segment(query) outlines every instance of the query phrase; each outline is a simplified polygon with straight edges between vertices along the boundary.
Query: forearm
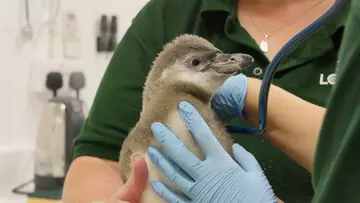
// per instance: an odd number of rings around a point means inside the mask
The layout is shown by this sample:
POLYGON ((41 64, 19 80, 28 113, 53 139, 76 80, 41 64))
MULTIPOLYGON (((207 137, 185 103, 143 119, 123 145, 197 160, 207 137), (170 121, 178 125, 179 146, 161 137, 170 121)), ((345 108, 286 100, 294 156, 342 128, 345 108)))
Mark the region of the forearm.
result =
POLYGON ((80 157, 74 160, 67 174, 63 190, 63 195, 62 199, 63 203, 90 203, 94 201, 105 201, 115 197, 116 193, 123 184, 120 179, 118 167, 116 162, 104 160, 98 158, 92 157, 80 157))
MULTIPOLYGON (((271 86, 268 101, 267 129, 265 135, 271 143, 282 151, 309 171, 311 172, 314 155, 317 141, 322 122, 326 109, 308 102, 276 86, 271 86)), ((248 78, 248 89, 245 104, 245 115, 250 122, 257 125, 258 123, 258 99, 261 82, 259 79, 248 78)))

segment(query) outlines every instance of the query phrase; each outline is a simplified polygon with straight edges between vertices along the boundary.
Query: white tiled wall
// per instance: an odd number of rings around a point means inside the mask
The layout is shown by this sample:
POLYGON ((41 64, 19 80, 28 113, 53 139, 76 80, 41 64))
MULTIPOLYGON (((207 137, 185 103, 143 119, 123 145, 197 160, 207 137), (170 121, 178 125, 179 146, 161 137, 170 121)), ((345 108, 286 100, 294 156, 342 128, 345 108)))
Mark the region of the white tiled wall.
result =
MULTIPOLYGON (((0 164, 0 202, 26 202, 24 197, 16 197, 11 194, 11 189, 19 184, 32 178, 35 140, 39 123, 39 117, 46 98, 51 94, 47 92, 39 94, 32 92, 45 83, 44 76, 46 71, 56 68, 65 73, 74 70, 80 70, 85 73, 86 81, 86 88, 81 92, 81 96, 90 107, 97 88, 111 55, 97 55, 95 44, 98 21, 102 14, 110 15, 115 14, 118 18, 118 40, 121 38, 136 14, 148 0, 60 0, 60 12, 56 20, 53 55, 49 58, 49 40, 46 27, 42 31, 38 31, 42 21, 41 17, 51 1, 56 2, 56 0, 29 0, 30 4, 31 19, 35 30, 35 38, 31 41, 22 41, 20 35, 21 26, 24 25, 24 0, 0 0, 0 164), (80 58, 71 60, 63 57, 62 36, 62 13, 67 10, 71 10, 76 12, 78 19, 81 36, 82 49, 80 58)), ((67 86, 66 79, 62 93, 66 91, 67 86)))

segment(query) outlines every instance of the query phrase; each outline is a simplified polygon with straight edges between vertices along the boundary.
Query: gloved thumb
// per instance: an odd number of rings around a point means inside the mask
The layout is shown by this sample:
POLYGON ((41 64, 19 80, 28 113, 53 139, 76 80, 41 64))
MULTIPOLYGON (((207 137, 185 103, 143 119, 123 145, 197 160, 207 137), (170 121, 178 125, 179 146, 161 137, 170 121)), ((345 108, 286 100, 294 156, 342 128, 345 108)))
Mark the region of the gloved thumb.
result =
POLYGON ((132 173, 130 177, 123 187, 122 187, 117 196, 117 199, 124 201, 127 201, 132 203, 136 203, 140 202, 140 198, 143 191, 147 183, 148 179, 148 170, 145 159, 141 156, 135 153, 132 157, 132 173))
POLYGON ((237 163, 242 167, 244 171, 249 172, 263 172, 258 162, 255 157, 239 144, 235 144, 232 146, 234 158, 237 163))
POLYGON ((241 73, 237 75, 229 77, 217 90, 214 95, 211 102, 211 106, 214 110, 217 117, 221 120, 225 122, 229 122, 234 119, 239 119, 245 121, 246 119, 244 118, 243 111, 245 101, 245 97, 247 92, 248 86, 248 82, 247 77, 241 73))

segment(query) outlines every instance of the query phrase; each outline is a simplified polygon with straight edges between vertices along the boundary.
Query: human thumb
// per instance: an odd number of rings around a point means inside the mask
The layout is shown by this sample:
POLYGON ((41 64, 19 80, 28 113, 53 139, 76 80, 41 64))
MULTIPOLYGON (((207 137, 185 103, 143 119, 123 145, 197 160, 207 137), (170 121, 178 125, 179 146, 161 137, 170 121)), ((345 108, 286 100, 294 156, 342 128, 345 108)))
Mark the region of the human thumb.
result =
POLYGON ((120 193, 118 195, 118 199, 122 200, 123 201, 127 201, 132 203, 136 203, 140 202, 140 200, 141 194, 145 187, 147 183, 148 177, 148 170, 145 159, 140 155, 138 154, 134 154, 131 159, 132 159, 132 172, 130 177, 128 180, 121 189, 120 193))

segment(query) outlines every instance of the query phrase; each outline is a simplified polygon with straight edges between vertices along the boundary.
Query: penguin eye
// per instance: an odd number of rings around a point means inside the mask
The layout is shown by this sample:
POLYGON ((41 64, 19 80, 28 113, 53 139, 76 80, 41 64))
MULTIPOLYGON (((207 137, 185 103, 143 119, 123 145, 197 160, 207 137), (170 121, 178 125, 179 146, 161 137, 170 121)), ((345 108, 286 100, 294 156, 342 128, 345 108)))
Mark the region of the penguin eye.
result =
POLYGON ((200 59, 196 58, 195 58, 191 60, 190 63, 192 66, 197 66, 201 63, 200 59))

